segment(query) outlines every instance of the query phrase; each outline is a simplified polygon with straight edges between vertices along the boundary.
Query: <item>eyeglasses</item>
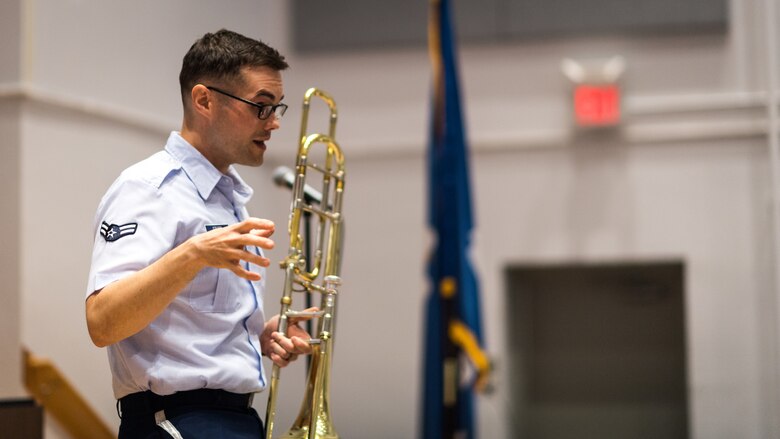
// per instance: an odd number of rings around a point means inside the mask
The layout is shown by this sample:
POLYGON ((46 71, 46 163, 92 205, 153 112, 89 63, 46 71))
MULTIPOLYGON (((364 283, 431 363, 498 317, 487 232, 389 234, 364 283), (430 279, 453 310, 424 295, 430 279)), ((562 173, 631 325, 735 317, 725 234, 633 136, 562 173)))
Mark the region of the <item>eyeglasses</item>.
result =
POLYGON ((210 90, 212 90, 229 97, 240 101, 250 105, 258 109, 257 115, 258 119, 265 120, 273 113, 277 119, 280 119, 285 113, 288 107, 287 105, 282 103, 274 105, 256 103, 228 93, 218 88, 210 86, 205 86, 210 90))

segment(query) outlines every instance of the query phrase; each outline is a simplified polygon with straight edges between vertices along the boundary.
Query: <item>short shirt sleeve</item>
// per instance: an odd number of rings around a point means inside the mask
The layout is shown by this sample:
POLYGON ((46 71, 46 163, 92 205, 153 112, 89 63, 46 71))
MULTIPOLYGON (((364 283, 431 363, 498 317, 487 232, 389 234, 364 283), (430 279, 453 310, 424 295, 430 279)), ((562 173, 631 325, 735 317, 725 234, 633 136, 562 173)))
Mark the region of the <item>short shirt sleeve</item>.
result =
POLYGON ((139 179, 120 177, 111 187, 102 200, 95 217, 94 242, 91 267, 86 294, 87 297, 111 283, 148 266, 176 246, 177 226, 178 221, 175 211, 155 184, 139 179))

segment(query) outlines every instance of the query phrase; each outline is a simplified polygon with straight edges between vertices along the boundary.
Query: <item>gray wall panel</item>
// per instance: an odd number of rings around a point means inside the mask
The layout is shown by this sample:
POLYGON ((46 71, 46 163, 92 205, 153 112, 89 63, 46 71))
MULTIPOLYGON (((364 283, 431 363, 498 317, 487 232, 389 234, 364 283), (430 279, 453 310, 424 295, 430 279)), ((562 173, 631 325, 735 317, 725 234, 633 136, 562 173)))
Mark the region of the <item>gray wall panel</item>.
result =
MULTIPOLYGON (((459 0, 453 2, 456 29, 461 40, 467 42, 495 42, 532 38, 624 33, 683 33, 724 32, 727 26, 727 0, 484 0, 479 2, 459 0)), ((425 44, 428 17, 427 2, 416 0, 397 0, 390 2, 379 0, 339 0, 325 1, 295 0, 293 5, 292 28, 294 46, 299 52, 374 49, 386 47, 421 46, 425 44)))

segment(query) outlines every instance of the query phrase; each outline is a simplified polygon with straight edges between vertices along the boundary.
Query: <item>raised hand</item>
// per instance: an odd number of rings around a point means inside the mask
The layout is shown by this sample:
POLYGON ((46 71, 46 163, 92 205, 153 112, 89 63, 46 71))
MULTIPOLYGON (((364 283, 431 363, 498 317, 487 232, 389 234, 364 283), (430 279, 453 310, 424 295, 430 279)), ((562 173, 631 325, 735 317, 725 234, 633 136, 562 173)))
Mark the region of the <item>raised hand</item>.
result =
POLYGON ((247 270, 240 261, 246 261, 261 266, 266 267, 270 264, 270 260, 246 249, 247 246, 254 246, 265 249, 273 249, 274 243, 269 237, 274 233, 275 227, 274 223, 268 220, 256 218, 248 218, 242 222, 222 228, 218 228, 192 237, 189 242, 199 262, 204 266, 229 269, 238 276, 250 280, 260 280, 259 273, 247 270))

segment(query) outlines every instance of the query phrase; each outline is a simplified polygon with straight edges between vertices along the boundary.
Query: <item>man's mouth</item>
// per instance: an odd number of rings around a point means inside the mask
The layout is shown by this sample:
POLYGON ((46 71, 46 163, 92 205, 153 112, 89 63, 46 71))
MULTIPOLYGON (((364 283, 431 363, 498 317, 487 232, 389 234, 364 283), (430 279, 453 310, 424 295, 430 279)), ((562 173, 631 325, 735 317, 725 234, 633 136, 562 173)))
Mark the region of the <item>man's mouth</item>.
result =
POLYGON ((265 141, 259 140, 254 140, 253 143, 260 148, 264 150, 266 149, 266 146, 265 141))

